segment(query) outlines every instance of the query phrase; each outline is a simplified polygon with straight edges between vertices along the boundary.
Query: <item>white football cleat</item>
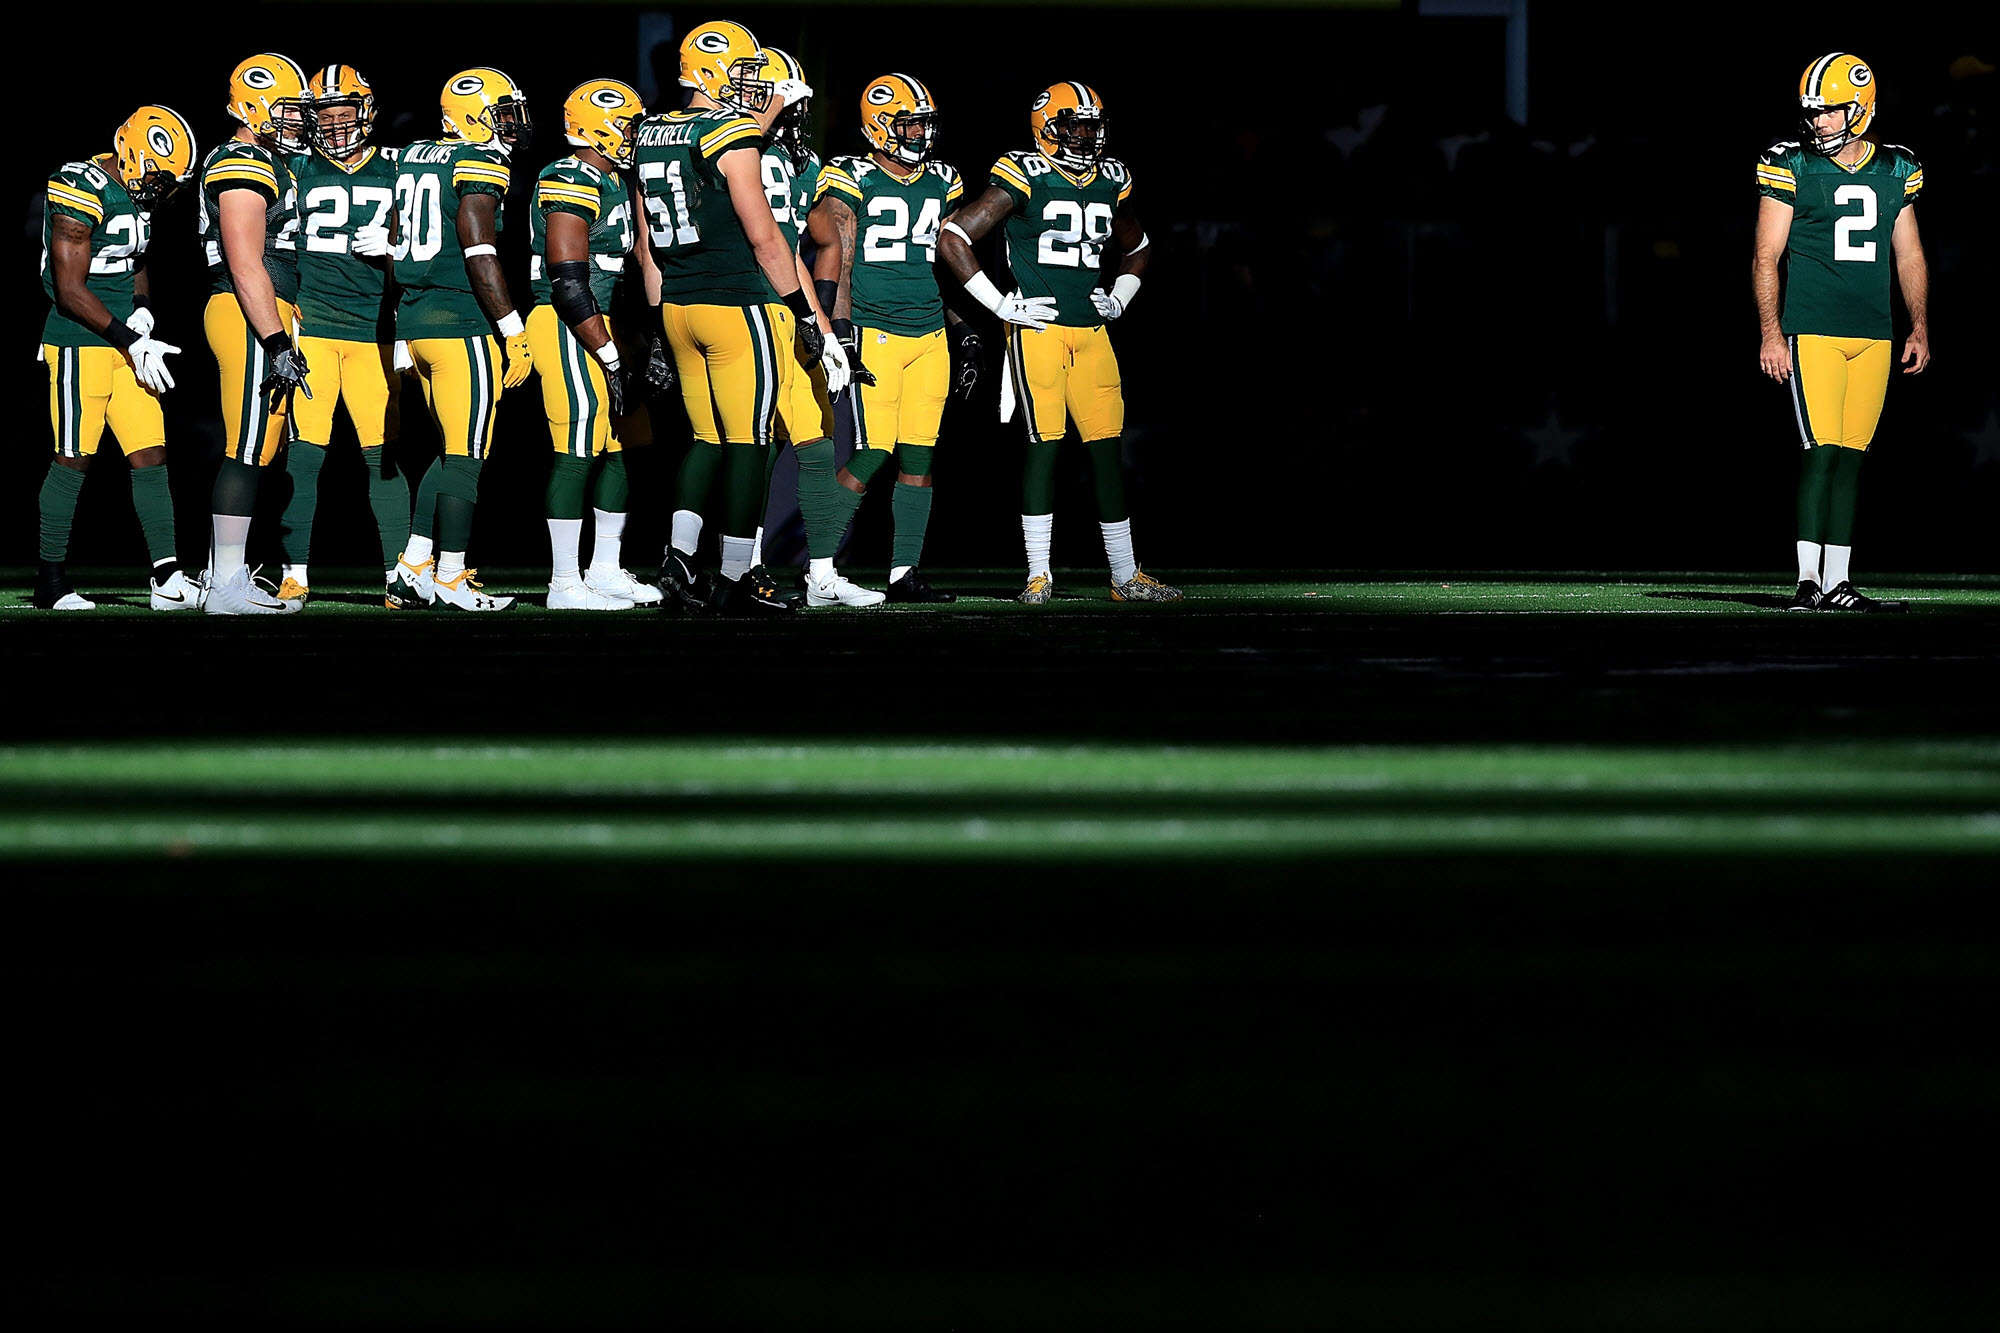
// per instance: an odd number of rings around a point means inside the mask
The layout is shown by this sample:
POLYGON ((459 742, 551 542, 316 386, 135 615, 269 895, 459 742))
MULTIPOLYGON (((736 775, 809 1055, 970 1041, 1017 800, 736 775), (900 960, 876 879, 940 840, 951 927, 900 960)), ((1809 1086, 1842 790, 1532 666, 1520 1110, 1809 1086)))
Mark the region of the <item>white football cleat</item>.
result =
POLYGON ((436 592, 433 576, 435 568, 434 561, 428 559, 415 566, 399 555, 396 565, 390 574, 385 589, 385 608, 391 610, 410 610, 427 608, 435 602, 436 592))
POLYGON ((821 582, 808 578, 806 582, 807 607, 843 606, 867 607, 879 604, 886 600, 886 594, 882 591, 866 589, 837 573, 829 580, 821 582))
POLYGON ((474 612, 495 612, 507 610, 514 604, 514 597, 488 594, 476 579, 477 569, 467 568, 449 581, 432 575, 437 608, 474 612))
POLYGON ((151 610, 165 612, 200 610, 205 600, 207 589, 198 579, 189 579, 182 570, 176 570, 163 582, 149 582, 150 595, 149 604, 151 610))
POLYGON ((566 578, 550 582, 546 604, 549 610, 618 611, 634 608, 633 600, 591 587, 586 581, 574 578, 566 578))
POLYGON ((295 606, 279 599, 274 590, 253 577, 248 567, 240 567, 233 575, 211 587, 203 604, 204 612, 213 615, 285 615, 297 610, 295 606))
POLYGON ((96 609, 96 604, 74 591, 68 591, 43 609, 62 611, 87 611, 96 609))
POLYGON ((590 568, 583 573, 583 583, 592 591, 623 599, 640 606, 656 605, 662 602, 664 594, 658 587, 639 581, 629 572, 621 568, 604 569, 590 568))

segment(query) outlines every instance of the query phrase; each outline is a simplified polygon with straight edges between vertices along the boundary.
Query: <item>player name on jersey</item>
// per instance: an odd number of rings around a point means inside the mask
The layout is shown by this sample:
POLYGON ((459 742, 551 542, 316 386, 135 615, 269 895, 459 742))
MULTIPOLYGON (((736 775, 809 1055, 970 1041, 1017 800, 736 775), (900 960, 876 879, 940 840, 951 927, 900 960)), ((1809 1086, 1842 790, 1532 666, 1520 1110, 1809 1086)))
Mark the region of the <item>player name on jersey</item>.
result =
POLYGON ((751 118, 720 108, 674 112, 648 118, 638 129, 635 163, 645 208, 652 251, 662 277, 662 300, 675 304, 749 305, 775 302, 776 296, 756 259, 734 209, 719 163, 722 154, 739 147, 761 148, 764 135, 751 118))

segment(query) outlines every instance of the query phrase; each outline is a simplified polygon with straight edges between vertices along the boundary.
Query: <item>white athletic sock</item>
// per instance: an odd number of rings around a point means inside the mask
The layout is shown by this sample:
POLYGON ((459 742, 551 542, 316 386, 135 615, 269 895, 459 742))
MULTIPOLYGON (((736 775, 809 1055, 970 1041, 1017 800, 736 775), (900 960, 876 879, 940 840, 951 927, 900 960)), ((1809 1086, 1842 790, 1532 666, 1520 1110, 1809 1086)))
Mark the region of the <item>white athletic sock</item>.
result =
POLYGON ((304 563, 293 565, 288 564, 283 567, 283 577, 293 579, 302 586, 309 587, 308 566, 304 563))
POLYGON ((434 578, 448 582, 458 577, 465 569, 465 552, 461 551, 456 552, 446 551, 439 554, 434 578))
POLYGON ((751 566, 758 566, 764 564, 762 542, 765 530, 761 523, 756 530, 753 540, 751 556, 751 566))
POLYGON ((1822 544, 1799 539, 1796 544, 1799 574, 1799 580, 1821 583, 1822 544))
POLYGON ((219 585, 245 566, 244 558, 251 521, 250 516, 212 514, 212 547, 211 572, 213 581, 219 585))
POLYGON ((1134 557, 1129 518, 1115 523, 1100 523, 1112 583, 1117 586, 1127 582, 1139 571, 1134 557))
POLYGON ((890 573, 890 582, 893 583, 898 581, 908 574, 913 567, 911 566, 895 566, 890 573))
POLYGON ((751 566, 752 539, 724 535, 721 540, 722 553, 720 573, 724 580, 733 581, 745 575, 751 566))
POLYGON ((1053 514, 1021 515, 1028 578, 1050 575, 1050 553, 1052 542, 1053 514))
POLYGON ((547 522, 552 548, 552 581, 574 581, 579 573, 579 548, 582 523, 580 519, 549 518, 547 522))
POLYGON ((622 566, 621 542, 627 514, 623 511, 611 512, 593 507, 594 525, 594 544, 590 566, 593 570, 609 572, 622 566))
POLYGON ((673 548, 691 559, 696 555, 703 524, 702 516, 694 511, 677 510, 673 513, 671 528, 671 544, 673 548))
POLYGON ((421 536, 412 533, 408 539, 401 557, 403 562, 414 568, 421 567, 423 563, 433 558, 433 537, 421 536))
POLYGON ((1828 544, 1824 548, 1824 571, 1825 577, 1824 588, 1830 589, 1850 579, 1849 567, 1851 552, 1851 546, 1828 544))
POLYGON ((832 582, 837 576, 834 558, 830 557, 809 559, 809 578, 814 582, 823 584, 832 582))

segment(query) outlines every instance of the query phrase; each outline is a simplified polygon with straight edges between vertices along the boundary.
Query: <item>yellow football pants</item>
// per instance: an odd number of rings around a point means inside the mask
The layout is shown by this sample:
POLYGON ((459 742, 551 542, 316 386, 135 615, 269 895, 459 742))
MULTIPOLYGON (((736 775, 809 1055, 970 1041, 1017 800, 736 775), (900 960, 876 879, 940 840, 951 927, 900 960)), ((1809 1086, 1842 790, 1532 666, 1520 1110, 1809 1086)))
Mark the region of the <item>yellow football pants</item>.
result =
POLYGON ((489 451, 502 383, 501 343, 492 336, 479 337, 415 339, 408 344, 432 416, 438 427, 446 455, 484 460, 489 451))
POLYGON ((541 304, 532 308, 525 325, 540 385, 554 451, 586 459, 622 449, 609 410, 609 390, 602 362, 573 335, 551 305, 541 304))
POLYGON ((662 321, 677 367, 684 402, 695 438, 706 443, 769 446, 781 404, 798 367, 793 354, 793 316, 780 304, 740 306, 664 304, 662 321))
POLYGON ((858 384, 855 399, 856 447, 892 451, 898 443, 934 447, 937 442, 941 418, 950 380, 950 356, 943 329, 916 338, 857 326, 862 365, 876 377, 876 385, 858 384))
POLYGON ((1039 332, 1009 325, 1008 374, 1012 375, 1014 392, 1025 413, 1028 438, 1031 442, 1061 441, 1066 433, 1065 415, 1075 422, 1080 440, 1086 443, 1122 434, 1124 418, 1121 377, 1107 328, 1101 325, 1085 328, 1052 325, 1039 332))
MULTIPOLYGON (((797 365, 794 359, 789 387, 779 405, 779 426, 783 441, 796 447, 831 438, 833 432, 832 403, 827 391, 824 366, 817 363, 810 372, 797 365)), ((781 355, 792 355, 791 349, 781 349, 781 355)))
POLYGON ((1790 337, 1794 371, 1791 381, 1791 394, 1802 447, 1809 449, 1817 445, 1836 445, 1864 451, 1872 441, 1884 404, 1892 363, 1893 342, 1885 339, 1850 338, 1805 334, 1790 337))
POLYGON ((361 447, 380 446, 397 435, 397 375, 393 368, 393 345, 305 336, 296 341, 308 364, 307 386, 313 391, 310 399, 302 392, 295 394, 291 409, 298 440, 324 446, 330 442, 337 404, 344 401, 361 447))
MULTIPOLYGON (((269 465, 286 433, 286 410, 282 402, 275 412, 268 410, 261 386, 269 370, 268 358, 258 337, 247 323, 234 294, 216 293, 210 297, 204 312, 204 330, 220 371, 225 456, 232 460, 259 466, 269 465)), ((289 332, 298 322, 294 305, 281 299, 276 302, 282 328, 289 332)))
POLYGON ((65 458, 83 458, 95 455, 107 422, 127 457, 145 449, 165 445, 162 408, 157 398, 139 383, 121 351, 108 347, 59 347, 44 344, 43 355, 48 367, 50 384, 49 404, 56 452, 65 458))

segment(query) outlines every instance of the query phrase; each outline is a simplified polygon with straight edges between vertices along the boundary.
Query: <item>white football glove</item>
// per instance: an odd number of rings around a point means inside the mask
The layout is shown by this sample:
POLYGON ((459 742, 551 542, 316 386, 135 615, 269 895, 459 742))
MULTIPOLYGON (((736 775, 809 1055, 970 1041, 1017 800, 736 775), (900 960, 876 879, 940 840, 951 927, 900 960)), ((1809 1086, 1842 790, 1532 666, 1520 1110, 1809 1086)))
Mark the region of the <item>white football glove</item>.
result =
POLYGON ((156 340, 148 336, 142 336, 125 350, 138 381, 152 392, 158 394, 173 388, 175 383, 167 368, 165 356, 181 352, 179 347, 156 340))
POLYGON ((847 386, 851 379, 851 368, 844 348, 836 337, 827 336, 821 363, 824 367, 829 397, 837 397, 847 386))
POLYGON ((392 248, 389 228, 377 225, 364 225, 356 228, 351 241, 351 252, 356 256, 372 258, 389 256, 392 248))
POLYGON ((814 95, 811 87, 802 80, 795 79, 779 80, 774 87, 774 92, 780 98, 782 105, 787 108, 814 95))
POLYGON ((1026 298, 1016 291, 1004 297, 993 313, 1004 322, 1040 331, 1057 317, 1057 303, 1053 297, 1026 298))
POLYGON ((1106 321, 1114 320, 1121 316, 1124 310, 1123 303, 1114 295, 1101 289, 1092 289, 1090 293, 1091 302, 1097 314, 1106 321))
POLYGON ((151 334, 155 326, 155 318, 152 311, 145 307, 136 307, 124 321, 128 327, 143 337, 151 334))
POLYGON ((397 340, 394 345, 392 357, 392 365, 394 370, 399 373, 412 372, 415 368, 413 357, 407 340, 397 340))

